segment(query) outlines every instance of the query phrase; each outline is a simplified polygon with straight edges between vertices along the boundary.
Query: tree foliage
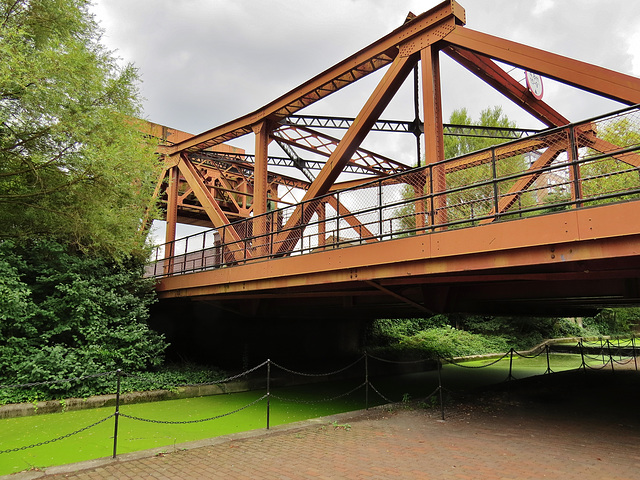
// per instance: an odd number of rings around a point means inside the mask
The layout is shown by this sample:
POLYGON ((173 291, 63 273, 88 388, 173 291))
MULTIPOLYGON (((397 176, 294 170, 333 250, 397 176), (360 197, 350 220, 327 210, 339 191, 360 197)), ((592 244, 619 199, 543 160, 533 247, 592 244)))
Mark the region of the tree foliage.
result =
MULTIPOLYGON (((579 169, 582 180, 582 194, 584 198, 596 198, 603 195, 619 193, 640 188, 640 176, 637 167, 633 163, 627 163, 623 160, 629 156, 619 155, 602 158, 602 153, 587 147, 583 155, 586 161, 580 164, 579 169)), ((630 117, 623 117, 599 126, 598 136, 618 149, 623 150, 640 146, 640 126, 631 121, 630 117)), ((627 195, 625 199, 638 199, 638 194, 627 195)), ((598 200, 593 203, 605 203, 612 200, 598 200)), ((637 157, 638 149, 630 155, 637 157)))
MULTIPOLYGON (((150 330, 147 325, 149 306, 155 299, 152 282, 141 275, 142 266, 134 261, 116 263, 108 257, 88 256, 51 240, 27 241, 19 245, 11 241, 0 242, 0 379, 0 384, 10 384, 40 382, 104 373, 120 368, 130 373, 160 366, 167 345, 162 336, 150 330)), ((26 399, 35 397, 44 398, 59 395, 85 395, 101 383, 100 378, 85 380, 80 385, 58 384, 38 387, 24 393, 26 399)))
MULTIPOLYGON (((447 190, 455 190, 446 194, 447 222, 471 220, 488 214, 494 206, 494 193, 492 184, 486 182, 493 178, 492 163, 485 162, 447 173, 445 181, 447 190), (460 186, 465 188, 455 192, 460 186)), ((453 111, 449 120, 450 124, 458 125, 479 126, 502 128, 515 128, 516 124, 507 117, 499 106, 482 110, 479 120, 474 121, 465 108, 453 111)), ((450 159, 499 144, 504 143, 504 139, 481 136, 461 136, 446 135, 444 139, 445 158, 450 159)), ((497 177, 501 178, 523 170, 526 164, 523 155, 517 154, 496 163, 497 177)), ((399 208, 397 214, 402 232, 415 229, 415 207, 412 202, 399 208)), ((506 193, 516 180, 503 180, 498 183, 498 194, 506 193)), ((414 198, 417 194, 414 187, 407 185, 402 192, 402 197, 406 200, 414 198)), ((465 226, 464 222, 456 226, 465 226)), ((455 224, 449 228, 456 228, 455 224)))
POLYGON ((140 251, 146 238, 137 234, 144 211, 149 205, 157 175, 157 162, 153 155, 153 146, 142 138, 133 119, 140 114, 136 84, 137 72, 131 64, 121 68, 99 42, 100 33, 88 10, 88 0, 0 0, 0 149, 0 239, 50 236, 71 243, 83 251, 106 253, 117 259, 140 251))

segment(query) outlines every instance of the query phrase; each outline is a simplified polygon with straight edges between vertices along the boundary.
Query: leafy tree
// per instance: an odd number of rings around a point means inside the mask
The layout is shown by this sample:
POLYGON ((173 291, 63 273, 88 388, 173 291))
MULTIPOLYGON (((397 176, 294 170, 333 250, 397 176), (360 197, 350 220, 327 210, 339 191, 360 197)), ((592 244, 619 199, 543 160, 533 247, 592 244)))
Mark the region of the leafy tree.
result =
MULTIPOLYGON (((65 245, 49 240, 38 240, 18 244, 9 240, 0 243, 0 368, 0 384, 41 382, 104 373, 120 368, 128 372, 136 372, 159 366, 167 345, 163 338, 149 329, 146 323, 150 305, 155 299, 152 282, 141 275, 142 265, 133 261, 116 263, 108 257, 91 256, 77 252, 65 245)), ((87 395, 102 385, 103 380, 99 377, 86 380, 79 384, 64 383, 38 387, 23 393, 23 400, 69 395, 87 395)), ((2 390, 0 395, 11 394, 15 402, 15 393, 2 390)))
POLYGON ((640 308, 604 308, 598 314, 593 317, 588 317, 583 319, 584 327, 590 330, 593 335, 613 335, 628 334, 640 325, 640 308))
MULTIPOLYGON (((640 188, 640 174, 637 167, 624 162, 624 158, 630 155, 637 158, 639 153, 637 149, 640 145, 640 126, 632 122, 630 116, 625 116, 598 126, 600 131, 597 133, 599 137, 617 149, 637 148, 633 153, 601 158, 602 153, 589 148, 584 154, 586 162, 581 164, 579 168, 582 181, 582 194, 586 199, 608 194, 619 193, 640 188), (594 160, 588 160, 595 156, 594 160)), ((599 200, 592 203, 604 203, 612 201, 618 201, 619 199, 612 200, 599 200)), ((638 198, 638 194, 626 196, 626 199, 638 198)))
POLYGON ((99 30, 88 10, 89 0, 0 0, 0 154, 0 239, 34 238, 40 236, 51 236, 72 244, 82 251, 105 253, 116 259, 140 252, 146 236, 137 234, 144 211, 149 205, 157 175, 157 162, 153 155, 153 147, 141 137, 132 118, 140 114, 136 85, 138 72, 131 64, 119 69, 110 53, 101 46, 99 30))

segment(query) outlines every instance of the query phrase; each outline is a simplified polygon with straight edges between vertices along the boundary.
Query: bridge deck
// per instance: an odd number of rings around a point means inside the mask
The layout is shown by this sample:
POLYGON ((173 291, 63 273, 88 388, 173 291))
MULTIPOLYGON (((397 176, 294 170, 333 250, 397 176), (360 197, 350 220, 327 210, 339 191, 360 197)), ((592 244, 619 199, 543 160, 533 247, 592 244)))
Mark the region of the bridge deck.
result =
POLYGON ((636 201, 565 212, 465 229, 437 232, 426 235, 406 237, 384 242, 326 250, 308 254, 247 263, 241 265, 161 278, 157 288, 160 298, 185 297, 226 303, 240 310, 260 308, 260 301, 294 315, 300 305, 312 298, 318 309, 326 313, 346 307, 348 311, 362 310, 363 314, 384 311, 386 315, 419 315, 424 313, 460 309, 472 311, 535 312, 573 311, 598 306, 640 301, 640 218, 637 214, 640 202, 636 201))
POLYGON ((640 111, 635 106, 603 117, 546 131, 526 138, 366 183, 166 244, 157 249, 157 260, 148 268, 159 280, 157 291, 161 298, 187 297, 212 302, 229 309, 252 315, 266 311, 295 316, 313 300, 313 314, 414 315, 445 311, 579 313, 595 306, 640 303, 640 137, 638 133, 640 111))

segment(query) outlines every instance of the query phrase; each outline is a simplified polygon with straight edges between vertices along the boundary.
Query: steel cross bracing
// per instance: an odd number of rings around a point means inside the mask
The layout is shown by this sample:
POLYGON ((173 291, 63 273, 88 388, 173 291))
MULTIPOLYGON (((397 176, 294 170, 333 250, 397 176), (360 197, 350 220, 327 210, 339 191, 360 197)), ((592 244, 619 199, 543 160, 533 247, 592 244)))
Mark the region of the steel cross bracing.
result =
MULTIPOLYGON (((491 138, 510 140, 519 138, 541 132, 540 130, 519 128, 506 128, 486 126, 445 124, 443 126, 443 134, 451 136, 461 136, 491 138)), ((355 118, 306 115, 292 115, 279 122, 283 125, 321 128, 348 129, 352 124, 355 118)), ((417 123, 413 121, 389 120, 378 120, 370 130, 391 133, 398 132, 415 134, 416 130, 421 134, 424 130, 423 122, 417 123)))
POLYGON ((625 137, 610 135, 612 121, 636 125, 634 112, 571 125, 568 119, 509 75, 501 65, 510 65, 631 106, 640 103, 640 79, 468 29, 464 9, 453 0, 447 0, 418 16, 410 15, 404 25, 272 102, 247 115, 197 135, 181 137, 160 147, 168 180, 157 185, 167 210, 167 241, 172 245, 177 219, 188 219, 181 208, 200 209, 197 221, 215 228, 224 237, 232 262, 285 257, 302 248, 310 230, 317 240, 312 249, 326 246, 332 236, 337 244, 372 243, 395 237, 382 233, 394 222, 408 222, 415 234, 439 232, 460 227, 460 214, 473 224, 493 224, 510 216, 516 207, 522 216, 536 207, 527 204, 534 199, 544 204, 551 188, 566 201, 561 205, 576 209, 590 203, 599 181, 613 177, 635 196, 635 180, 640 163, 636 144, 625 144, 625 137), (440 53, 445 54, 549 128, 543 131, 450 125, 442 123, 440 53), (304 115, 297 112, 369 74, 384 67, 384 74, 358 114, 350 117, 304 115), (413 133, 424 148, 424 169, 413 171, 401 162, 362 147, 363 140, 369 132, 413 133), (444 135, 499 137, 517 141, 447 161, 444 157, 444 135), (380 120, 381 114, 413 71, 415 120, 409 121, 380 120), (389 200, 391 206, 377 207, 377 227, 370 225, 373 208, 356 209, 346 199, 366 191, 368 199, 389 200), (254 135, 256 150, 252 156, 222 144, 244 135, 254 135), (305 178, 300 180, 269 169, 296 168, 305 178), (402 219, 388 220, 404 201, 405 207, 402 219), (278 144, 287 156, 274 156, 269 150, 278 144), (289 199, 293 190, 303 193, 302 202, 289 199), (317 129, 343 131, 341 138, 317 129), (304 159, 299 151, 313 153, 314 159, 304 159), (345 172, 357 178, 345 182, 341 176, 345 172), (606 169, 598 176, 590 176, 595 169, 606 169), (252 226, 234 223, 238 218, 252 226), (377 182, 375 189, 368 182, 377 182))

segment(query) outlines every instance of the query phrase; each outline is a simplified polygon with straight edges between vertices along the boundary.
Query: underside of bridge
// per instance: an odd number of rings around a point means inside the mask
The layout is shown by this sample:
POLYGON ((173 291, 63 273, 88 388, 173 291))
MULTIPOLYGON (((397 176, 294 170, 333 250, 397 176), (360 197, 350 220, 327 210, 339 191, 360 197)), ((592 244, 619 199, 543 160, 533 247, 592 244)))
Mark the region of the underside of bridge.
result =
POLYGON ((156 189, 167 219, 166 241, 151 273, 159 277, 158 294, 166 306, 198 302, 218 314, 241 318, 324 319, 357 319, 413 317, 442 312, 467 312, 501 314, 584 315, 604 306, 640 304, 640 155, 639 79, 469 29, 462 6, 449 0, 420 15, 410 14, 402 26, 271 103, 247 115, 197 135, 156 128, 165 169, 156 189), (547 126, 544 130, 498 129, 444 124, 442 120, 440 54, 446 55, 547 126), (606 118, 574 124, 543 101, 534 83, 548 78, 631 107, 606 118), (361 110, 353 117, 302 115, 298 112, 382 69, 383 73, 361 110), (417 168, 363 146, 372 131, 415 137, 417 168), (443 140, 446 135, 473 135, 504 139, 504 145, 454 159, 445 159, 443 140), (380 119, 402 85, 413 77, 415 118, 404 122, 380 119), (212 228, 211 232, 185 242, 175 238, 179 222, 212 228), (254 155, 225 143, 246 135, 255 136, 254 155), (527 85, 523 85, 506 70, 515 68, 526 71, 527 85), (625 124, 627 135, 611 134, 625 124))

